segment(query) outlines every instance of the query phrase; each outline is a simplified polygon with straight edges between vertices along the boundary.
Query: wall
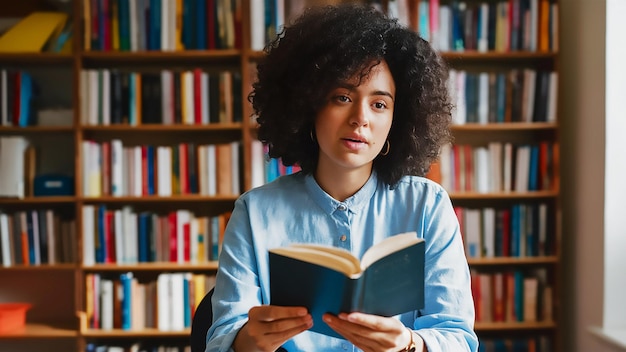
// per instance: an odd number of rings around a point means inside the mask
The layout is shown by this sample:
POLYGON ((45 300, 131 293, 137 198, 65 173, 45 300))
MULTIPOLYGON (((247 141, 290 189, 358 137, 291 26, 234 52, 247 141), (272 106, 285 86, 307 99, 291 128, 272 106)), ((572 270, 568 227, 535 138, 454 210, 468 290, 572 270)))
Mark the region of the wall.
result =
POLYGON ((561 307, 564 351, 608 351, 623 351, 591 335, 588 329, 592 326, 602 326, 603 321, 604 285, 604 236, 605 104, 605 42, 606 0, 561 0, 561 7, 561 69, 560 73, 561 85, 560 117, 562 122, 561 167, 563 214, 563 282, 561 286, 564 300, 561 307))

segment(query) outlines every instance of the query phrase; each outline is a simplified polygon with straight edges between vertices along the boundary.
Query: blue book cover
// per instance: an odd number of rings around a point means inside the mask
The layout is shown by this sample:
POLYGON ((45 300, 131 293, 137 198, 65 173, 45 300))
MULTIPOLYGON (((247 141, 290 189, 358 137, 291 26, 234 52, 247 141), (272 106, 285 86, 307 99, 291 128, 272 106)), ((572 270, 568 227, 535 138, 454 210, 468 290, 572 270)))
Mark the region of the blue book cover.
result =
MULTIPOLYGON (((184 327, 188 328, 191 327, 191 316, 190 293, 190 283, 189 276, 185 275, 183 278, 183 300, 182 305, 183 303, 183 309, 184 327)), ((181 302, 175 302, 179 304, 181 302)))
POLYGON ((98 206, 97 221, 97 231, 95 247, 95 263, 105 263, 106 253, 105 228, 105 221, 106 206, 102 205, 98 206))
POLYGON ((206 0, 196 0, 195 15, 196 19, 195 24, 196 24, 195 29, 196 34, 195 39, 195 49, 202 50, 207 50, 207 11, 206 7, 207 5, 206 0))
POLYGON ((32 118, 33 112, 31 108, 33 97, 33 85, 32 76, 28 73, 24 71, 19 71, 20 79, 20 102, 19 127, 26 127, 32 124, 32 118))
POLYGON ((539 170, 538 172, 539 164, 539 146, 535 144, 535 145, 530 146, 530 151, 529 172, 529 176, 528 191, 537 191, 539 188, 539 170))
POLYGON ((510 251, 511 257, 517 257, 521 254, 519 253, 520 229, 520 204, 516 204, 512 206, 511 217, 511 239, 510 243, 511 249, 510 251))
POLYGON ((161 0, 149 0, 149 13, 148 36, 148 50, 161 50, 161 0))
POLYGON ((120 274, 120 281, 122 288, 121 313, 121 326, 122 330, 131 330, 132 326, 132 313, 131 315, 132 307, 132 284, 133 274, 130 272, 120 274))
POLYGON ((146 150, 147 174, 148 172, 147 179, 147 187, 148 195, 154 195, 155 193, 155 151, 153 145, 146 146, 146 150))
POLYGON ((148 233, 148 226, 149 216, 147 212, 143 212, 138 215, 138 262, 148 262, 148 252, 149 248, 148 233))
POLYGON ((130 5, 129 0, 118 0, 118 15, 119 37, 119 45, 121 51, 130 51, 130 5))

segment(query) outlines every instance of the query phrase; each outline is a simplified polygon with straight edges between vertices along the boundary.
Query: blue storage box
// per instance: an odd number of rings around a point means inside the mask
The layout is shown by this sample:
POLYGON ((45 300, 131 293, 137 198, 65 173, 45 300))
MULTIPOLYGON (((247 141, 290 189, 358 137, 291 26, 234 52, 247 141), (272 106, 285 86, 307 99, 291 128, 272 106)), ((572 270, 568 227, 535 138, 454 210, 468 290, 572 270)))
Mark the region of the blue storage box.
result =
POLYGON ((70 196, 74 194, 74 181, 72 177, 66 175, 50 174, 45 175, 40 175, 35 177, 34 184, 34 196, 70 196))

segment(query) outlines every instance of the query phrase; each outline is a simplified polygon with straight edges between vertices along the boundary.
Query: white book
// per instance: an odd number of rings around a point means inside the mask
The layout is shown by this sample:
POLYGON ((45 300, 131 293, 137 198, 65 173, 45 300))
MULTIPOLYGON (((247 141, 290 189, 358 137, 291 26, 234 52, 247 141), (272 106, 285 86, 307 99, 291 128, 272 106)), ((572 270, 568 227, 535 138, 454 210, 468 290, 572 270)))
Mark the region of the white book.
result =
POLYGON ((171 16, 170 3, 175 3, 175 1, 161 1, 161 7, 160 12, 161 16, 160 41, 160 47, 161 51, 172 51, 173 47, 170 42, 170 32, 174 32, 174 28, 171 25, 170 20, 171 16))
POLYGON ((41 259, 41 238, 42 234, 40 232, 39 222, 39 218, 38 214, 36 210, 31 210, 29 214, 31 221, 33 236, 33 243, 29 244, 33 246, 34 254, 34 263, 30 263, 33 264, 38 265, 42 264, 41 259))
POLYGON ((489 152, 486 147, 481 146, 473 149, 474 173, 474 178, 473 176, 474 183, 473 188, 476 192, 481 193, 487 193, 491 190, 489 185, 491 177, 490 172, 490 163, 489 152))
POLYGON ((240 163, 239 159, 240 151, 240 141, 234 141, 230 143, 231 145, 230 152, 231 150, 231 169, 232 183, 231 194, 236 195, 241 194, 240 179, 240 163))
POLYGON ((95 126, 93 125, 98 125, 99 121, 98 117, 99 111, 99 97, 100 93, 99 84, 99 70, 92 69, 88 70, 89 82, 88 95, 89 93, 88 102, 89 100, 88 106, 89 110, 88 117, 88 125, 95 126))
POLYGON ((441 149, 440 160, 441 186, 449 192, 452 190, 454 176, 452 164, 452 147, 450 143, 448 143, 443 145, 441 149))
POLYGON ((174 77, 173 79, 174 72, 170 70, 161 70, 161 88, 162 120, 163 125, 169 125, 174 123, 174 111, 173 104, 174 106, 172 91, 174 77))
POLYGON ((196 218, 190 218, 190 254, 189 258, 191 263, 198 263, 199 259, 198 244, 200 231, 199 224, 199 220, 196 218))
POLYGON ((100 282, 100 310, 101 324, 100 326, 102 330, 112 330, 113 328, 114 296, 113 292, 114 288, 114 284, 112 280, 102 279, 100 282))
POLYGON ((265 45, 266 41, 265 34, 266 33, 265 26, 265 0, 250 0, 250 32, 251 49, 259 51, 263 49, 265 45))
POLYGON ((524 192, 528 191, 529 170, 530 154, 530 146, 526 145, 519 145, 516 149, 515 181, 515 192, 524 192))
POLYGON ((123 262, 120 263, 130 264, 134 264, 138 262, 138 254, 136 250, 136 243, 137 239, 135 235, 135 230, 137 225, 133 216, 132 209, 128 206, 122 207, 122 213, 123 241, 119 243, 122 247, 123 256, 122 254, 123 262))
POLYGON ((530 51, 538 51, 538 45, 537 41, 539 21, 539 9, 538 0, 530 0, 530 51))
POLYGON ((481 228, 481 213, 480 209, 476 209, 464 208, 464 215, 465 235, 466 243, 465 241, 466 253, 467 257, 472 258, 478 258, 482 257, 481 228))
POLYGON ((212 196, 216 195, 217 191, 217 154, 216 145, 212 144, 207 145, 207 169, 208 191, 208 195, 212 196))
POLYGON ((495 223, 496 219, 495 214, 495 209, 488 207, 482 209, 483 238, 483 252, 485 257, 495 257, 495 223))
POLYGON ((18 136, 0 136, 0 196, 23 198, 25 195, 24 154, 28 146, 28 142, 24 137, 18 136))
POLYGON ((489 190, 492 192, 499 192, 503 191, 503 170, 502 149, 503 145, 499 142, 489 142, 488 146, 490 159, 489 176, 490 181, 489 190))
POLYGON ((171 274, 169 273, 160 273, 157 278, 157 326, 158 330, 163 331, 171 331, 171 310, 170 308, 173 302, 171 302, 171 292, 170 294, 171 286, 170 280, 171 274))
POLYGON ((489 74, 486 72, 480 72, 478 78, 479 82, 478 101, 478 122, 482 124, 488 124, 489 104, 489 74))
POLYGON ((13 262, 12 257, 11 248, 10 244, 11 244, 10 238, 11 234, 9 234, 9 216, 4 213, 0 213, 0 245, 2 261, 2 265, 6 267, 11 266, 13 262))
POLYGON ((123 189, 123 148, 122 141, 119 139, 112 139, 111 142, 111 196, 124 196, 123 189))
POLYGON ((556 122, 557 118, 558 93, 558 72, 552 71, 549 77, 548 104, 547 111, 547 122, 556 122))
POLYGON ((438 47, 439 51, 444 52, 450 51, 451 33, 452 13, 450 7, 447 5, 439 5, 439 34, 438 47))
POLYGON ((186 210, 176 210, 177 217, 176 226, 176 230, 177 262, 182 264, 185 260, 185 251, 184 253, 185 247, 184 245, 185 241, 184 226, 190 223, 191 216, 190 212, 186 210))
POLYGON ((87 266, 94 265, 95 263, 95 235, 94 231, 95 221, 95 205, 83 205, 82 210, 82 232, 83 264, 87 266))
POLYGON ((121 264, 126 262, 124 250, 124 226, 123 219, 124 219, 122 210, 115 210, 113 214, 114 218, 114 231, 115 249, 114 247, 115 253, 116 263, 121 264))
POLYGON ((252 188, 259 187, 265 183, 265 163, 264 148, 262 142, 258 140, 251 140, 251 174, 252 188))
POLYGON ((111 90, 110 85, 110 69, 102 69, 100 73, 101 77, 101 86, 100 97, 99 101, 101 101, 100 111, 102 118, 101 125, 107 126, 111 124, 111 114, 110 109, 111 105, 110 94, 111 90))
POLYGON ((45 235, 47 239, 47 252, 48 264, 56 264, 57 260, 56 255, 56 237, 59 235, 55 233, 55 223, 54 212, 48 208, 44 213, 46 220, 46 231, 45 235))
POLYGON ((457 71, 455 81, 456 85, 455 89, 456 97, 455 101, 456 109, 456 113, 453 122, 457 124, 465 124, 467 121, 467 116, 466 97, 465 93, 466 77, 467 76, 466 71, 462 70, 457 71))
POLYGON ((478 39, 478 52, 488 52, 488 27, 489 9, 489 5, 484 2, 479 5, 480 27, 480 36, 478 39))
POLYGON ((134 146, 133 149, 133 158, 132 156, 133 163, 132 167, 133 169, 133 179, 130 181, 133 182, 132 189, 133 191, 132 196, 141 197, 143 192, 142 159, 142 150, 141 146, 134 146))
POLYGON ((137 1, 129 1, 129 7, 130 41, 130 51, 134 52, 138 50, 139 45, 138 40, 138 30, 139 32, 137 20, 139 10, 137 5, 137 1))
POLYGON ((170 303, 171 315, 170 317, 171 321, 170 326, 172 331, 182 331, 185 329, 184 318, 184 306, 185 302, 183 292, 184 294, 184 277, 185 273, 178 272, 176 273, 172 273, 170 278, 171 290, 171 299, 170 303))
POLYGON ((159 196, 172 196, 172 181, 171 177, 172 161, 172 152, 171 147, 167 146, 158 146, 157 149, 157 173, 158 182, 157 191, 159 196))
POLYGON ((127 245, 128 247, 128 260, 130 264, 138 264, 138 252, 139 254, 138 245, 138 214, 130 210, 128 220, 128 231, 127 235, 128 239, 127 245))

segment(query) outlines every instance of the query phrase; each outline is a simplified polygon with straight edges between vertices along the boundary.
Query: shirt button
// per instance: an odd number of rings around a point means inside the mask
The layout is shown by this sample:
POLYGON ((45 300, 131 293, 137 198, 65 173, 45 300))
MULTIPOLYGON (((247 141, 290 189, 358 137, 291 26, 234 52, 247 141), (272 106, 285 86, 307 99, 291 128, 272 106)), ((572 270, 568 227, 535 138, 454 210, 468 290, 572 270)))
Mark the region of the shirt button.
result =
POLYGON ((339 204, 337 209, 341 211, 345 211, 347 210, 347 206, 344 204, 339 204))
POLYGON ((347 238, 347 236, 345 235, 341 235, 340 237, 340 241, 343 242, 345 242, 347 238))
POLYGON ((347 350, 348 349, 348 345, 344 343, 343 345, 342 343, 342 346, 343 350, 347 350))

